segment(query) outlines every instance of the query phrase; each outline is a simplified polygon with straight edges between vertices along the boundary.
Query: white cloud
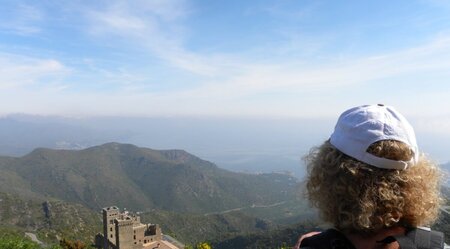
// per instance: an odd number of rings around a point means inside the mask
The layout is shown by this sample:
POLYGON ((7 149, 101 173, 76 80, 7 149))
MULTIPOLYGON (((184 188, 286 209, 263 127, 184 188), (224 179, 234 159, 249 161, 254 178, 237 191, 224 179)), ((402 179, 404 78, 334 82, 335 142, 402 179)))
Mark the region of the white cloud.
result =
MULTIPOLYGON (((423 46, 385 54, 335 60, 320 64, 305 63, 306 58, 294 58, 290 57, 283 61, 277 60, 273 64, 256 60, 249 55, 245 56, 233 54, 208 54, 190 51, 185 46, 187 37, 183 21, 189 13, 186 1, 169 1, 129 2, 117 1, 111 7, 90 12, 91 27, 95 32, 109 35, 113 34, 125 39, 130 40, 130 44, 135 44, 147 52, 149 56, 156 56, 168 62, 173 66, 204 77, 203 88, 187 90, 186 95, 214 96, 221 97, 225 94, 229 94, 231 99, 235 95, 240 96, 276 90, 287 91, 304 91, 310 89, 325 89, 325 88, 364 84, 370 81, 379 80, 413 73, 413 74, 447 70, 450 65, 450 37, 439 38, 423 46)), ((289 44, 288 50, 295 49, 295 44, 289 44)))
MULTIPOLYGON (((361 95, 362 99, 366 93, 358 92, 348 93, 347 99, 335 100, 341 103, 328 106, 321 102, 329 92, 343 87, 358 86, 374 80, 389 82, 389 78, 398 76, 428 74, 439 72, 449 74, 446 69, 450 67, 450 39, 440 38, 422 46, 393 53, 344 60, 306 67, 305 64, 289 61, 279 65, 247 62, 250 59, 229 56, 223 61, 217 58, 209 58, 217 76, 214 80, 205 79, 205 83, 197 87, 184 90, 176 89, 159 93, 147 93, 138 85, 146 81, 143 75, 135 75, 132 71, 122 70, 110 71, 97 68, 99 82, 109 82, 113 80, 122 85, 121 91, 107 92, 55 93, 55 89, 64 89, 63 87, 52 89, 43 89, 39 95, 21 93, 31 99, 28 108, 45 112, 46 107, 53 114, 63 114, 67 112, 77 115, 94 115, 98 114, 147 116, 152 115, 231 115, 308 116, 313 115, 318 116, 337 115, 353 95, 361 95), (283 97, 290 94, 295 95, 302 92, 313 96, 315 100, 283 97), (281 94, 275 99, 263 95, 275 92, 281 94), (315 108, 299 109, 295 106, 315 106, 315 108), (32 99, 41 104, 42 108, 33 103, 32 99), (55 101, 61 104, 55 105, 50 104, 55 101)), ((0 62, 3 69, 0 79, 2 89, 12 82, 21 85, 36 82, 45 77, 67 73, 67 69, 59 62, 54 60, 16 59, 13 64, 7 64, 5 59, 0 62)), ((436 96, 431 88, 428 95, 421 95, 428 103, 422 106, 413 96, 404 96, 395 101, 403 103, 400 109, 412 112, 429 113, 433 111, 433 115, 439 115, 439 108, 447 93, 436 96)), ((402 91, 393 85, 393 91, 402 91)), ((424 87, 424 93, 429 91, 424 87)))
POLYGON ((90 21, 90 33, 93 35, 105 35, 107 38, 113 35, 127 41, 130 45, 138 46, 146 51, 149 56, 156 56, 168 62, 173 66, 200 75, 212 75, 218 71, 208 58, 198 54, 189 51, 182 46, 186 35, 182 22, 189 11, 186 1, 178 0, 159 1, 139 1, 135 2, 125 1, 116 1, 108 7, 103 9, 98 9, 89 11, 87 17, 90 21))
POLYGON ((0 53, 0 89, 2 90, 20 87, 29 87, 35 84, 41 84, 45 82, 43 85, 58 84, 64 76, 68 74, 70 70, 57 60, 53 59, 43 59, 35 58, 4 53, 0 53))
MULTIPOLYGON (((308 92, 315 91, 315 94, 320 93, 324 95, 329 91, 343 87, 358 86, 374 81, 393 83, 392 89, 396 89, 395 82, 390 81, 391 78, 409 76, 441 73, 449 75, 450 61, 450 38, 440 38, 429 43, 419 47, 392 53, 358 58, 349 58, 345 60, 333 61, 322 65, 307 66, 302 62, 297 62, 293 60, 282 63, 274 64, 251 62, 247 59, 234 58, 235 61, 226 61, 228 66, 218 72, 220 80, 210 81, 199 88, 186 90, 177 94, 177 99, 208 99, 212 101, 244 99, 249 96, 262 95, 266 93, 279 92, 286 94, 298 92, 308 92)), ((443 82, 435 82, 439 85, 443 82)), ((416 85, 417 82, 410 82, 416 85)))
MULTIPOLYGON (((0 88, 5 89, 42 83, 41 96, 26 93, 27 89, 22 89, 20 93, 46 105, 29 104, 27 108, 44 111, 46 106, 51 106, 52 111, 57 114, 72 109, 92 115, 96 113, 131 113, 135 115, 157 115, 166 113, 172 115, 253 114, 282 115, 311 114, 324 115, 335 114, 339 106, 334 105, 330 108, 319 102, 330 92, 344 88, 357 87, 374 82, 395 83, 392 79, 398 77, 412 77, 435 73, 449 75, 450 61, 450 36, 444 35, 416 48, 405 48, 396 52, 339 58, 330 57, 328 61, 307 61, 314 56, 280 58, 278 52, 272 53, 266 48, 254 51, 267 52, 267 58, 239 51, 216 53, 210 53, 191 51, 186 45, 189 38, 189 30, 184 23, 192 11, 186 1, 179 0, 131 1, 115 0, 100 7, 84 6, 82 18, 87 18, 88 28, 91 35, 110 46, 128 46, 142 53, 144 57, 161 59, 173 69, 186 71, 194 75, 197 81, 194 87, 189 88, 175 87, 165 92, 155 93, 145 92, 143 86, 151 76, 145 74, 141 68, 133 71, 133 65, 123 66, 128 61, 120 61, 112 67, 93 62, 91 69, 82 62, 73 63, 84 64, 85 68, 69 69, 57 59, 45 59, 31 58, 2 54, 0 58, 0 88), (79 93, 70 93, 64 83, 69 72, 74 72, 88 82, 72 82, 94 87, 81 89, 79 93), (312 97, 303 99, 285 96, 304 93, 315 96, 316 102, 310 102, 312 97), (120 91, 108 90, 107 95, 99 85, 108 87, 109 82, 119 87, 120 91), (292 107, 312 105, 317 103, 317 107, 303 110, 292 107), (278 98, 270 98, 271 93, 278 93, 278 98), (61 104, 52 106, 53 99, 61 104), (115 45, 116 40, 121 40, 120 45, 115 45), (60 95, 55 95, 55 91, 62 91, 60 95)), ((304 48, 305 44, 316 42, 288 43, 281 41, 282 47, 271 44, 277 51, 293 51, 312 48, 310 46, 304 48)), ((360 92, 348 93, 345 99, 339 101, 344 102, 358 95, 362 100, 371 94, 360 92)), ((406 109, 416 109, 417 103, 404 97, 399 102, 405 101, 406 109)), ((37 11, 35 15, 36 20, 42 18, 37 11)), ((179 84, 184 84, 186 80, 180 77, 179 84)), ((294 40, 303 40, 294 33, 294 40)), ((437 101, 427 107, 438 106, 437 101)), ((254 44, 263 47, 268 44, 254 44)), ((399 90, 393 85, 392 89, 399 90)))

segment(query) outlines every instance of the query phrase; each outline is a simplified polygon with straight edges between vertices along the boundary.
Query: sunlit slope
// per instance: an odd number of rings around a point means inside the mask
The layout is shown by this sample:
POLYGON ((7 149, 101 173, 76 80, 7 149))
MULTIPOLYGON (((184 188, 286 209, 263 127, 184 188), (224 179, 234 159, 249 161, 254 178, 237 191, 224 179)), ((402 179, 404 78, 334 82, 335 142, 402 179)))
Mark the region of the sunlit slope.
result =
POLYGON ((31 153, 20 158, 0 157, 0 186, 2 191, 15 193, 28 198, 44 199, 51 197, 67 201, 80 203, 94 209, 98 209, 105 206, 113 205, 144 211, 153 208, 182 212, 211 212, 250 206, 254 204, 270 204, 294 198, 295 187, 296 183, 294 178, 285 175, 275 174, 254 175, 230 172, 219 168, 213 164, 180 150, 170 150, 158 151, 126 144, 110 143, 78 151, 65 150, 36 149, 31 153))
POLYGON ((16 233, 23 236, 25 232, 32 233, 45 243, 53 243, 57 242, 57 238, 64 238, 81 240, 87 243, 91 241, 93 237, 96 233, 101 231, 101 216, 99 212, 95 212, 81 205, 54 200, 43 202, 32 200, 25 200, 15 195, 0 192, 0 234, 9 231, 16 231, 16 233))

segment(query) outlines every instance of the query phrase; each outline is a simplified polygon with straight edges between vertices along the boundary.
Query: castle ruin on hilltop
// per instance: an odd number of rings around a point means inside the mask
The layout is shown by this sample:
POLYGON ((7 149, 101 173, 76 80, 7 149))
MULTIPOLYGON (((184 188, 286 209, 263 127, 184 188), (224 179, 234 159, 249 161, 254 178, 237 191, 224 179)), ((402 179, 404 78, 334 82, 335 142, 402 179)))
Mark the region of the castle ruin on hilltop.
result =
POLYGON ((103 219, 103 234, 97 234, 95 238, 95 244, 96 248, 109 249, 179 249, 178 247, 163 239, 161 229, 158 224, 142 224, 140 221, 140 217, 135 214, 132 214, 126 211, 120 212, 119 208, 113 206, 111 207, 107 207, 102 209, 103 219))

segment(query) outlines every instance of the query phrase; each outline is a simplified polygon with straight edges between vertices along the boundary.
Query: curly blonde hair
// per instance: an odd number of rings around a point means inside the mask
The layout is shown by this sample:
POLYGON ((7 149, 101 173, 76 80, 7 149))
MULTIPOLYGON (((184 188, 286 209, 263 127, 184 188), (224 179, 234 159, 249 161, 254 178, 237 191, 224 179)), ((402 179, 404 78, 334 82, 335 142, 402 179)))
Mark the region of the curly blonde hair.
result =
MULTIPOLYGON (((308 167, 307 188, 307 195, 312 205, 318 208, 322 217, 325 221, 330 222, 338 229, 344 232, 363 234, 372 234, 382 229, 396 226, 413 227, 431 224, 437 217, 441 199, 439 194, 440 172, 434 164, 423 156, 419 160, 417 164, 405 170, 382 169, 371 166, 345 155, 327 141, 321 146, 314 149, 305 158, 308 167)), ((403 143, 391 140, 386 140, 375 143, 369 147, 368 152, 374 155, 394 160, 410 160, 412 153, 408 146, 403 143)))

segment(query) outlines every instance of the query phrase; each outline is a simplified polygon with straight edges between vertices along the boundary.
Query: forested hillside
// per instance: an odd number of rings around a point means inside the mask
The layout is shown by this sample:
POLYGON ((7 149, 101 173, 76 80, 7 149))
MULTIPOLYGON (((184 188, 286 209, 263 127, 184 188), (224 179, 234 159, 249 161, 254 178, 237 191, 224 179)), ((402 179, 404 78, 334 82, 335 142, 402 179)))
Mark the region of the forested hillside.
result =
POLYGON ((78 151, 63 150, 37 149, 24 157, 0 157, 0 186, 1 192, 0 212, 1 226, 6 229, 31 233, 44 242, 53 243, 62 238, 89 242, 97 232, 101 232, 100 209, 106 206, 115 205, 141 214, 143 222, 159 223, 167 233, 185 242, 194 244, 200 241, 220 240, 242 234, 248 234, 256 232, 267 232, 284 224, 295 222, 305 211, 305 204, 299 200, 296 178, 281 174, 261 174, 255 175, 230 172, 219 168, 213 164, 180 150, 158 151, 124 144, 110 143, 78 151))
MULTIPOLYGON (((195 244, 202 241, 209 241, 213 243, 213 248, 223 249, 252 248, 278 248, 284 246, 292 246, 299 234, 315 228, 318 223, 317 215, 301 197, 301 190, 295 178, 280 174, 263 174, 255 175, 230 172, 181 150, 170 150, 160 151, 124 144, 110 143, 79 151, 38 149, 23 157, 0 157, 0 220, 2 229, 23 234, 27 232, 36 235, 38 239, 46 243, 54 243, 63 238, 82 241, 89 243, 95 234, 101 231, 100 208, 113 205, 140 213, 143 222, 160 224, 164 232, 188 244, 195 244)), ((450 223, 449 216, 444 212, 433 228, 445 232, 450 237, 450 223)), ((443 195, 449 200, 449 190, 443 186, 443 195)))
POLYGON ((95 210, 112 205, 143 211, 155 208, 180 212, 213 212, 257 204, 270 204, 295 198, 296 179, 286 175, 276 174, 264 174, 258 175, 235 173, 221 169, 209 162, 200 159, 184 151, 178 150, 159 151, 123 144, 111 143, 79 151, 38 149, 21 158, 0 157, 0 188, 5 192, 14 193, 27 198, 42 199, 50 197, 81 204, 95 210))

